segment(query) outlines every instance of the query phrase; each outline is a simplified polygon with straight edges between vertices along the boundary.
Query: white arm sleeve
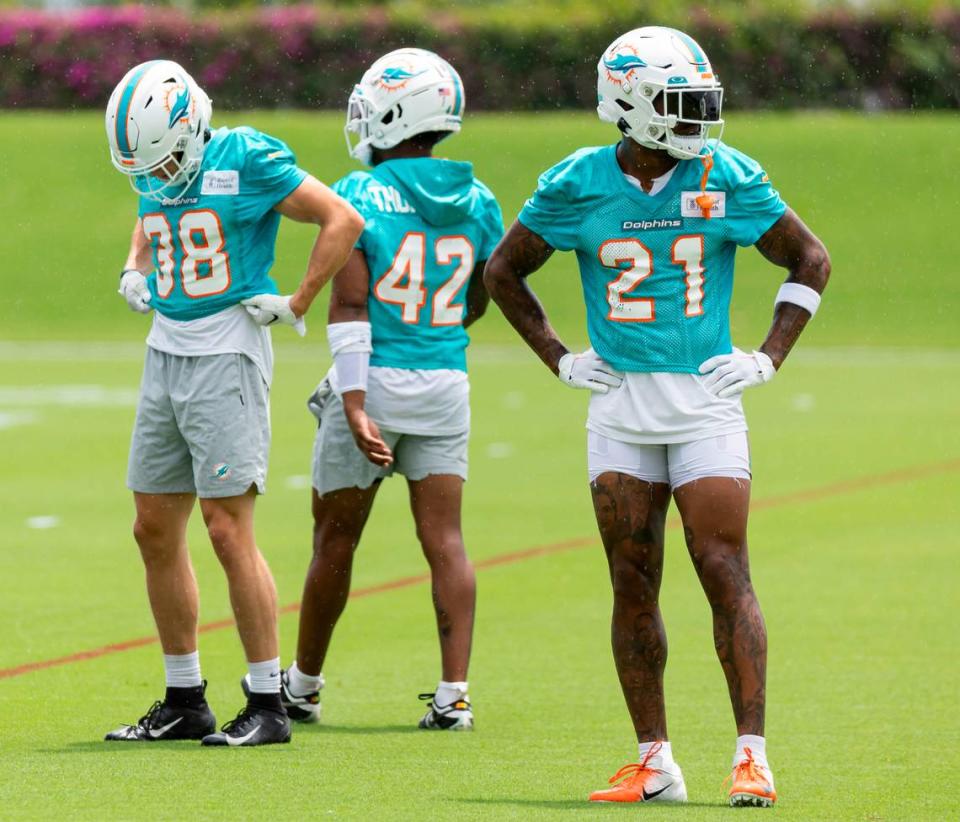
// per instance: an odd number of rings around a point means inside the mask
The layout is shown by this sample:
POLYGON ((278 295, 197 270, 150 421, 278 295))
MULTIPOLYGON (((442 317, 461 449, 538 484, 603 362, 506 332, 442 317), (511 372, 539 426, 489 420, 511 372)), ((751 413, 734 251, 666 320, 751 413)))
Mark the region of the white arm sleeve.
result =
POLYGON ((370 354, 372 350, 372 338, 370 322, 355 321, 354 322, 336 323, 327 326, 327 336, 336 374, 337 388, 340 394, 354 390, 366 391, 367 387, 370 354))

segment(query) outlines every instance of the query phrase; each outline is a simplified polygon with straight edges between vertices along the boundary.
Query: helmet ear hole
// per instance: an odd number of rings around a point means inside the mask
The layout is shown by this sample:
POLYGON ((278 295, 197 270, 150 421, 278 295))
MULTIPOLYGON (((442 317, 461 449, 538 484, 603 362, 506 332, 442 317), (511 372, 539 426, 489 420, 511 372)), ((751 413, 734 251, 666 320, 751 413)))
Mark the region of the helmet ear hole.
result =
POLYGON ((617 122, 617 127, 623 134, 627 134, 629 130, 629 125, 624 118, 620 118, 617 122))

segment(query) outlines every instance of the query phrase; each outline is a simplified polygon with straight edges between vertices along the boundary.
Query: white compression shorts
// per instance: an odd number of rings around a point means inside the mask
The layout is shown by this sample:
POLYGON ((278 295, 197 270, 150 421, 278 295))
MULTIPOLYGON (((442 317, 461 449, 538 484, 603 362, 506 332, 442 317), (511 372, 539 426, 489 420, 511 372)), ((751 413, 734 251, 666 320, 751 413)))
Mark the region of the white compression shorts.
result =
POLYGON ((588 431, 588 470, 590 482, 595 481, 599 475, 608 472, 623 473, 651 483, 669 483, 672 490, 695 480, 710 477, 751 478, 748 437, 746 432, 716 436, 690 442, 667 444, 638 444, 615 440, 594 431, 588 431))

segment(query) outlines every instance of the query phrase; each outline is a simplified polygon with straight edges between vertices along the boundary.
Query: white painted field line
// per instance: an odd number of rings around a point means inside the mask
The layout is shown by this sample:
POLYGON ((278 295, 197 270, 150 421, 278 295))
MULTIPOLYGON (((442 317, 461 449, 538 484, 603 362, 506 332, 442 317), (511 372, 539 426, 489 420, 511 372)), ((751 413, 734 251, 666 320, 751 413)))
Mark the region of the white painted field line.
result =
POLYGON ((0 410, 0 430, 9 429, 26 425, 30 425, 38 421, 39 418, 37 414, 31 411, 17 411, 9 412, 0 410))
POLYGON ((31 529, 40 530, 46 530, 58 527, 61 521, 59 516, 53 515, 42 515, 30 517, 26 520, 26 526, 31 529))
POLYGON ((62 385, 26 386, 8 386, 0 385, 0 408, 57 406, 78 407, 101 407, 136 406, 139 392, 134 388, 110 388, 100 385, 78 384, 64 384, 62 385))

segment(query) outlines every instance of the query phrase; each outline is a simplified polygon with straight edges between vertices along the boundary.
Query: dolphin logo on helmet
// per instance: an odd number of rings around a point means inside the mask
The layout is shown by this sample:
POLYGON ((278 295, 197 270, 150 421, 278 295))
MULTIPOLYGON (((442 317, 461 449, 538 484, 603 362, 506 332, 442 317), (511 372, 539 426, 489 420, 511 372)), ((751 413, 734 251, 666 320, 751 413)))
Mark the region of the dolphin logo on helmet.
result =
POLYGON ((413 72, 403 67, 389 67, 384 69, 380 76, 379 82, 382 87, 389 89, 398 89, 403 87, 413 78, 423 74, 425 70, 413 72))
POLYGON ((618 54, 611 60, 604 59, 604 65, 609 71, 628 72, 638 68, 643 68, 647 66, 646 62, 637 56, 632 54, 618 54))
POLYGON ((168 125, 171 129, 177 121, 187 113, 190 105, 190 95, 188 86, 184 86, 171 107, 168 125))

